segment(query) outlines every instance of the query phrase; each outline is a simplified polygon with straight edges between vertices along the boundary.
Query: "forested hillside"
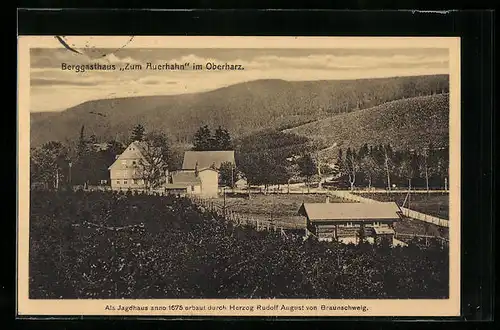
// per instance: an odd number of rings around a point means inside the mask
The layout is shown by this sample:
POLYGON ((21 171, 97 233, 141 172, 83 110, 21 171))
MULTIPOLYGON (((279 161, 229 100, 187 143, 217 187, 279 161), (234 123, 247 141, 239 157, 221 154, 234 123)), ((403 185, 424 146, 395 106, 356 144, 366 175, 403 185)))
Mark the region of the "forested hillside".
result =
MULTIPOLYGON (((395 149, 414 149, 421 150, 431 144, 436 148, 449 146, 449 94, 437 94, 439 95, 423 96, 393 101, 374 107, 331 117, 327 119, 313 122, 285 131, 310 138, 318 144, 325 148, 333 145, 342 148, 353 147, 357 148, 365 144, 374 145, 384 145, 389 144, 395 149)), ((330 150, 331 154, 336 156, 336 150, 330 150)))
POLYGON ((35 113, 31 115, 31 145, 36 146, 52 140, 61 141, 76 140, 81 126, 85 126, 88 133, 96 135, 101 143, 115 138, 123 141, 128 139, 128 134, 134 125, 141 123, 150 130, 164 131, 175 141, 184 143, 189 142, 197 128, 203 125, 208 125, 213 128, 221 125, 227 128, 233 136, 242 136, 264 129, 285 129, 316 120, 375 106, 390 101, 422 95, 430 95, 448 91, 448 75, 434 75, 430 76, 400 77, 372 79, 324 81, 304 81, 292 82, 281 80, 260 80, 242 83, 204 93, 162 96, 149 96, 98 100, 86 102, 59 113, 35 113))

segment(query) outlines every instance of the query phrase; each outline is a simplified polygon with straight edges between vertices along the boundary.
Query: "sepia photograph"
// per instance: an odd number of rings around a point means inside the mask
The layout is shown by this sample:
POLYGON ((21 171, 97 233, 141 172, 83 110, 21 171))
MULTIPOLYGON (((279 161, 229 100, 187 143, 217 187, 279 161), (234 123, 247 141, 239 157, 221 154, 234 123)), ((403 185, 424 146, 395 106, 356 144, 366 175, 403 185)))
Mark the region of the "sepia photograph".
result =
POLYGON ((455 38, 427 38, 155 37, 79 37, 30 37, 20 38, 19 85, 19 199, 18 296, 26 314, 179 315, 269 315, 280 316, 459 315, 459 199, 460 177, 459 40, 455 38))

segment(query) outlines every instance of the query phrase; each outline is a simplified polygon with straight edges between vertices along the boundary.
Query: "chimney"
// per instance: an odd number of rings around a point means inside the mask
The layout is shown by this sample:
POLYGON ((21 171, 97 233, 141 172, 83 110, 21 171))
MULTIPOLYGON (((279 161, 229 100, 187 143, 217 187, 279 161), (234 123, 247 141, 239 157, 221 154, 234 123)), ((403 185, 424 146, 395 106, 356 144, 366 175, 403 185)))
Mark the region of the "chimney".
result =
POLYGON ((330 201, 330 199, 328 195, 326 197, 326 202, 324 203, 329 203, 330 201))

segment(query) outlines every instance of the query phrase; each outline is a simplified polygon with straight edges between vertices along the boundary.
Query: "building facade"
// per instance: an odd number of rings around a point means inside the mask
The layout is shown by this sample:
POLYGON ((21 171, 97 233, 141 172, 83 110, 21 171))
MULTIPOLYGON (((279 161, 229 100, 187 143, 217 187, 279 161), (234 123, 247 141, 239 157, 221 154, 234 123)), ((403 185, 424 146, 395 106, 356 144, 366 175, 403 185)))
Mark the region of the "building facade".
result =
POLYGON ((108 169, 110 172, 110 184, 112 189, 117 190, 140 189, 145 189, 145 180, 141 176, 141 170, 140 166, 141 162, 144 158, 140 142, 136 141, 130 144, 108 169))
MULTIPOLYGON (((205 197, 217 197, 219 184, 219 174, 218 170, 222 163, 228 162, 234 165, 234 151, 186 151, 184 155, 183 168, 177 171, 166 171, 162 176, 160 189, 164 189, 165 193, 185 195, 199 195, 205 197)), ((136 141, 131 143, 109 168, 111 188, 114 190, 145 189, 147 183, 143 176, 143 172, 142 165, 145 161, 145 148, 142 142, 136 141)))

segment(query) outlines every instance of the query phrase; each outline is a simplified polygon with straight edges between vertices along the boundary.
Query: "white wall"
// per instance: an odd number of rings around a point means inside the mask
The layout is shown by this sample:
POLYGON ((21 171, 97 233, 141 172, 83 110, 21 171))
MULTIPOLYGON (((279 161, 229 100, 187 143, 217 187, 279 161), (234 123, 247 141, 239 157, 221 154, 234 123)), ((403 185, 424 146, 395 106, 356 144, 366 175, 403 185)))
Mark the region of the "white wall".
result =
POLYGON ((209 170, 204 170, 199 172, 199 177, 202 183, 201 188, 201 193, 203 196, 210 197, 217 197, 218 193, 218 173, 217 171, 209 170))

